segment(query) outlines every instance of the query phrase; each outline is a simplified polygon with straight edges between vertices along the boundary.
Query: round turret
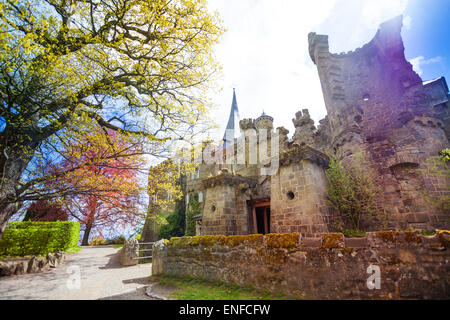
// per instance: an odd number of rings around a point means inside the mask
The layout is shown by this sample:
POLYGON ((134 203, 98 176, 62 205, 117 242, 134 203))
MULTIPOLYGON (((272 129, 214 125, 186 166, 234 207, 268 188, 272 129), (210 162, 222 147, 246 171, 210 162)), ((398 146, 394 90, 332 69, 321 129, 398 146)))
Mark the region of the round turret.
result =
POLYGON ((255 120, 255 125, 257 129, 266 129, 271 131, 273 128, 273 117, 266 115, 263 110, 263 112, 262 115, 255 120))

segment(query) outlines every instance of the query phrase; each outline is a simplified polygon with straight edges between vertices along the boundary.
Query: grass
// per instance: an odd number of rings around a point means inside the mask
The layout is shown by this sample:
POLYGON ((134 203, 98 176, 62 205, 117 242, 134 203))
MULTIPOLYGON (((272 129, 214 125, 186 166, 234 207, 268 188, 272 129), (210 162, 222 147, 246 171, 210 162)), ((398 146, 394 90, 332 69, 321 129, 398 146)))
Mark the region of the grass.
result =
POLYGON ((82 248, 81 246, 76 246, 71 248, 70 248, 65 251, 65 252, 70 254, 73 253, 79 252, 82 248))
POLYGON ((122 248, 124 244, 113 244, 114 247, 118 248, 122 248))
POLYGON ((421 233, 422 235, 427 236, 432 236, 436 234, 436 231, 432 230, 428 231, 426 230, 422 230, 421 233))
POLYGON ((343 233, 346 237, 362 237, 366 236, 366 232, 362 230, 354 229, 345 229, 344 228, 343 233))
POLYGON ((160 276, 152 276, 150 277, 152 281, 156 281, 159 285, 177 287, 176 291, 169 297, 180 300, 280 300, 295 299, 295 298, 287 296, 281 293, 277 294, 270 293, 272 292, 256 290, 250 286, 244 287, 234 284, 228 284, 221 281, 213 281, 200 278, 184 277, 169 275, 164 275, 160 276))

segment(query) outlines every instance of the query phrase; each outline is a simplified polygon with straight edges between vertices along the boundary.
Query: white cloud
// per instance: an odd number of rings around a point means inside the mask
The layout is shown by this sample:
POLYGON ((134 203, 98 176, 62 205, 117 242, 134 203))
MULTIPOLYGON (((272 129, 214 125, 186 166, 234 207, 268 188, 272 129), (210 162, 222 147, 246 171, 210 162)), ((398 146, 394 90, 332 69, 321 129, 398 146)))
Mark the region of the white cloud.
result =
POLYGON ((405 16, 403 19, 403 25, 405 29, 409 30, 411 28, 412 18, 409 16, 405 16))
POLYGON ((442 57, 438 56, 433 58, 427 59, 426 60, 423 56, 419 56, 414 58, 413 58, 409 61, 412 65, 413 66, 413 70, 420 76, 422 76, 423 72, 422 66, 425 65, 433 64, 442 61, 442 57))
POLYGON ((294 130, 292 119, 297 111, 308 107, 312 118, 317 122, 326 115, 320 82, 316 67, 309 57, 307 35, 312 31, 322 34, 329 34, 331 52, 337 52, 354 50, 370 40, 375 34, 379 24, 402 13, 406 6, 408 0, 327 0, 315 1, 281 0, 210 0, 210 8, 219 12, 228 31, 222 38, 216 49, 217 58, 223 66, 224 77, 221 83, 222 91, 211 96, 218 108, 214 112, 213 117, 219 126, 216 137, 221 137, 227 122, 232 99, 232 87, 236 88, 237 100, 241 118, 256 118, 264 111, 275 118, 274 126, 285 126, 292 135, 294 130))

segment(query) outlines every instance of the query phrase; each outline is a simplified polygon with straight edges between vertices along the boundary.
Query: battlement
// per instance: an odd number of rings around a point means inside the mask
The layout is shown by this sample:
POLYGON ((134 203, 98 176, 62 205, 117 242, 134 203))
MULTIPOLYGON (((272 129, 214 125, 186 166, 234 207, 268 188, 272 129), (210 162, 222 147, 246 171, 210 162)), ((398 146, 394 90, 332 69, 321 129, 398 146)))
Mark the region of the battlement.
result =
POLYGON ((255 126, 254 120, 249 118, 248 119, 244 119, 239 122, 240 130, 243 131, 251 129, 256 129, 255 126))
POLYGON ((312 120, 311 118, 308 109, 302 109, 302 111, 298 111, 295 115, 295 117, 292 121, 294 125, 294 127, 307 126, 311 128, 311 129, 315 129, 314 122, 313 118, 312 120))
POLYGON ((387 53, 390 55, 394 54, 393 49, 404 50, 401 34, 403 16, 400 15, 381 24, 380 25, 373 39, 368 43, 352 51, 337 53, 331 53, 329 50, 329 44, 328 35, 321 35, 311 31, 308 35, 309 53, 312 60, 316 65, 318 58, 345 58, 352 57, 358 54, 362 54, 376 47, 383 53, 387 53))

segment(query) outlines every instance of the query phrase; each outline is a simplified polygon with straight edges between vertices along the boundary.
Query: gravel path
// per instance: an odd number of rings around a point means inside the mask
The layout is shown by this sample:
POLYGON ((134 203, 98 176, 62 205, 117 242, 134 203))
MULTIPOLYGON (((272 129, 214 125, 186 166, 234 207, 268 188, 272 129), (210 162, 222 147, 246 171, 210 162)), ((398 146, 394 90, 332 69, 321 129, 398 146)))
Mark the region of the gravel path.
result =
POLYGON ((145 295, 143 288, 150 283, 148 278, 151 274, 151 264, 139 264, 135 266, 120 267, 118 249, 112 246, 103 246, 101 247, 84 247, 77 253, 66 255, 66 259, 63 264, 47 272, 0 278, 0 299, 37 299, 56 300, 63 299, 78 300, 107 299, 121 296, 126 299, 151 299, 145 295))

